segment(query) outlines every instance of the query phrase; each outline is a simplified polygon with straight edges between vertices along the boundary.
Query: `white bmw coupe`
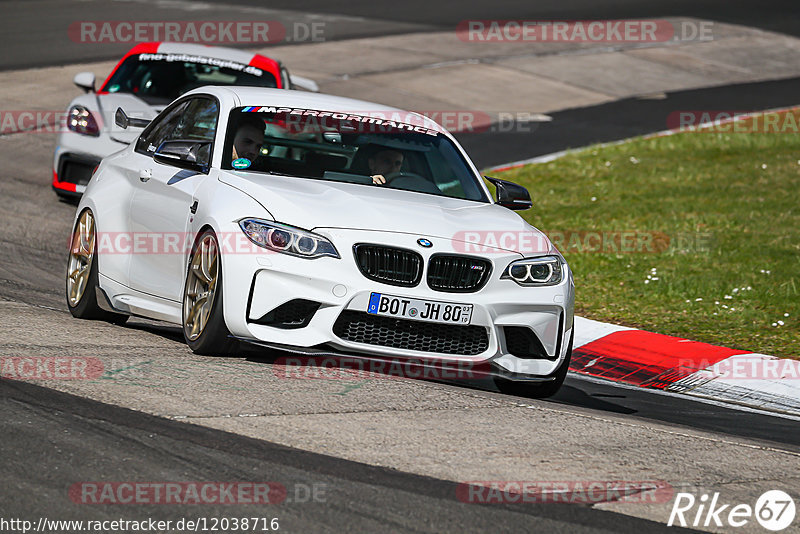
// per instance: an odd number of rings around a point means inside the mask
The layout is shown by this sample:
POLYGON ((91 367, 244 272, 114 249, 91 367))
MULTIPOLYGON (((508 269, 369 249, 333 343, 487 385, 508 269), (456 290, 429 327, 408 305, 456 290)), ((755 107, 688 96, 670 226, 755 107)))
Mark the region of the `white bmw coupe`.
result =
POLYGON ((74 317, 122 322, 131 314, 181 325, 188 347, 200 354, 229 354, 242 342, 307 356, 332 355, 488 365, 500 390, 540 397, 554 395, 564 380, 572 352, 574 288, 571 270, 549 239, 510 210, 531 208, 529 192, 516 184, 492 178, 496 200, 458 142, 438 124, 418 114, 363 101, 297 91, 241 87, 201 87, 178 98, 149 123, 117 111, 116 122, 122 128, 144 128, 129 147, 104 159, 93 175, 77 209, 66 277, 67 304, 74 317))

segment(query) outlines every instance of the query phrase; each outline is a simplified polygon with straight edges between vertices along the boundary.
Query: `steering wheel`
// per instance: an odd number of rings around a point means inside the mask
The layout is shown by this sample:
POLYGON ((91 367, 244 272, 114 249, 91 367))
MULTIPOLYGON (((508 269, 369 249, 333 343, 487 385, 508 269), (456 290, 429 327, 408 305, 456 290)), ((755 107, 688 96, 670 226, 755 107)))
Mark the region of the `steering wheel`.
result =
POLYGON ((385 175, 387 185, 391 185, 392 187, 411 191, 432 193, 441 195, 441 191, 431 182, 422 176, 416 173, 401 171, 396 171, 385 175))

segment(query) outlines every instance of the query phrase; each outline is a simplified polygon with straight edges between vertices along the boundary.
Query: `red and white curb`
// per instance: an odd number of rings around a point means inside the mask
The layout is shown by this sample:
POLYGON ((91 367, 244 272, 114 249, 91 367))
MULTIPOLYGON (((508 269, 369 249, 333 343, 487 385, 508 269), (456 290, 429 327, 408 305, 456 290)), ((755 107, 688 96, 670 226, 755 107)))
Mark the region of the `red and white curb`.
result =
POLYGON ((575 316, 575 336, 570 370, 576 373, 644 388, 659 390, 737 404, 753 408, 800 416, 800 361, 722 347, 581 318, 575 316))

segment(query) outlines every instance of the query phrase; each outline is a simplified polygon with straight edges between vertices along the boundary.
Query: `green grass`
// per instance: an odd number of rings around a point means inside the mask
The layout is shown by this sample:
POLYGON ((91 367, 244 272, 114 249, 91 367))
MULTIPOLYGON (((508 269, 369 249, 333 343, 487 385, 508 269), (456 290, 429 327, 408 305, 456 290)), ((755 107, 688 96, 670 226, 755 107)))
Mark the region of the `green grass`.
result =
MULTIPOLYGON (((529 222, 552 236, 574 271, 576 288, 576 313, 586 317, 700 341, 784 357, 800 358, 800 133, 708 133, 686 132, 670 136, 635 140, 618 145, 591 147, 545 164, 537 164, 494 174, 526 186, 533 197, 534 209, 521 213, 529 222), (586 232, 611 232, 633 231, 655 236, 653 251, 609 252, 586 250, 586 232), (771 326, 781 320, 785 325, 771 326)), ((800 122, 800 110, 794 110, 795 124, 800 122)))

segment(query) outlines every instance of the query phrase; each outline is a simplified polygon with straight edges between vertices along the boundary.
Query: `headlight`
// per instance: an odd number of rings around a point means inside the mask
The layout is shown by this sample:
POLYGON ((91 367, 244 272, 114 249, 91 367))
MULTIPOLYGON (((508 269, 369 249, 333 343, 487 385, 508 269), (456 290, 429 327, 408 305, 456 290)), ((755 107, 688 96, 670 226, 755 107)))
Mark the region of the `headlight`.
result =
POLYGON ((97 122, 91 112, 85 106, 77 105, 70 108, 66 120, 68 129, 77 133, 96 137, 99 136, 100 132, 97 122))
POLYGON ((239 226, 250 240, 257 245, 274 251, 306 258, 315 258, 326 256, 341 258, 332 243, 323 236, 294 227, 279 223, 257 219, 248 218, 239 221, 239 226))
POLYGON ((512 279, 519 285, 528 287, 533 286, 545 286, 558 285, 563 279, 562 259, 557 256, 545 256, 534 258, 528 258, 512 262, 506 269, 500 279, 512 279))

